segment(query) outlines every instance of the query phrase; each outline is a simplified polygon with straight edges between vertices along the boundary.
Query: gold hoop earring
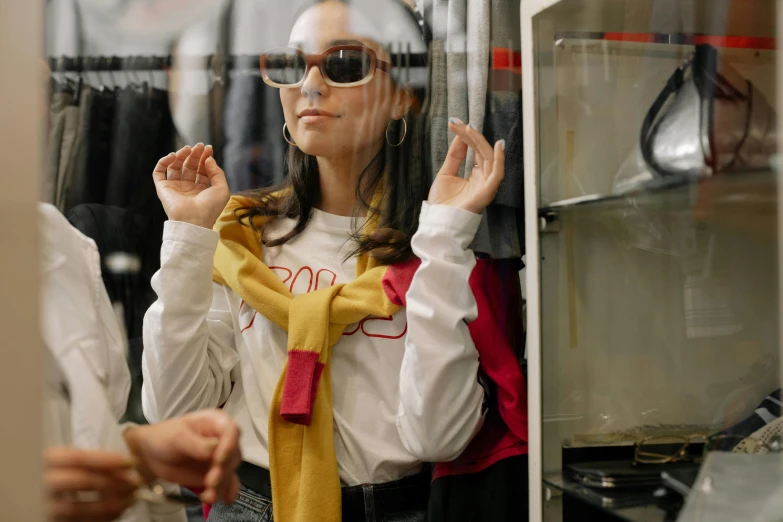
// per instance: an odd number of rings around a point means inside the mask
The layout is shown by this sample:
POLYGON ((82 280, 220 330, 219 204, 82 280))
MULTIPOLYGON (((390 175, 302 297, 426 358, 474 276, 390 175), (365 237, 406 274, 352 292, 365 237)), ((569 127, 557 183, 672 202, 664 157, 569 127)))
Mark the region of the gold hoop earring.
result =
POLYGON ((283 128, 283 132, 284 140, 290 145, 295 147, 298 145, 294 142, 292 137, 289 139, 290 132, 287 133, 287 123, 284 123, 283 128))
POLYGON ((388 125, 387 124, 386 135, 385 133, 387 143, 392 147, 397 147, 401 146, 405 139, 407 134, 407 123, 404 117, 401 120, 403 124, 403 132, 402 137, 397 144, 392 144, 390 140, 389 141, 389 137, 388 130, 389 132, 389 127, 394 120, 390 121, 388 125))

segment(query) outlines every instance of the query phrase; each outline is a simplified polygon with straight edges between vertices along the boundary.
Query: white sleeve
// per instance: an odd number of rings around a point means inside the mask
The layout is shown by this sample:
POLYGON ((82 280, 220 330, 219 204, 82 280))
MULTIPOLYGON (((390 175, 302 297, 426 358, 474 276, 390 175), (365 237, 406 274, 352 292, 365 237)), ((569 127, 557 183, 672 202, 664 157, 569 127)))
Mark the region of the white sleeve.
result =
POLYGON ((144 382, 142 396, 143 411, 148 420, 155 422, 201 409, 218 407, 227 400, 232 386, 231 372, 239 361, 235 343, 233 323, 225 288, 212 282, 213 257, 219 240, 217 232, 185 223, 166 221, 161 252, 161 269, 153 276, 152 287, 159 297, 145 314, 143 331, 144 345, 142 370, 144 382))
POLYGON ((418 230, 412 239, 412 249, 422 261, 407 292, 407 312, 408 330, 400 376, 400 404, 397 422, 398 431, 406 448, 421 461, 434 462, 454 460, 462 453, 482 423, 483 389, 478 381, 479 357, 466 324, 477 317, 477 305, 469 285, 469 277, 476 263, 475 256, 468 248, 479 226, 481 216, 446 205, 430 205, 424 202, 418 230))
POLYGON ((101 385, 115 420, 119 420, 125 412, 131 383, 130 374, 126 360, 126 342, 101 278, 100 257, 95 243, 72 226, 56 208, 42 203, 39 207, 42 221, 43 263, 41 281, 41 333, 47 346, 60 364, 71 349, 78 349, 86 365, 83 371, 89 371, 101 385))

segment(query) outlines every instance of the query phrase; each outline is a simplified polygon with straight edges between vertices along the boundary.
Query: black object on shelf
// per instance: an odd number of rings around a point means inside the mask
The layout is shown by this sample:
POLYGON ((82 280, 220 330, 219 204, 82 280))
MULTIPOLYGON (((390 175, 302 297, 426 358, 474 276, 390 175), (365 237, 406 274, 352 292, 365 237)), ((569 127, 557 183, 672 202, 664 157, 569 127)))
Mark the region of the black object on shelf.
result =
POLYGON ((563 516, 564 522, 589 520, 597 522, 604 520, 617 520, 629 522, 665 522, 672 519, 682 502, 682 497, 672 494, 661 487, 642 487, 629 489, 600 489, 588 487, 560 473, 544 475, 545 484, 564 493, 563 516), (585 508, 595 513, 590 519, 585 517, 585 508))
POLYGON ((569 479, 590 488, 604 490, 609 489, 626 491, 641 489, 657 488, 663 485, 662 475, 664 472, 678 470, 698 471, 699 465, 691 462, 687 462, 664 464, 639 464, 631 460, 613 460, 609 461, 587 462, 567 465, 565 471, 569 479))

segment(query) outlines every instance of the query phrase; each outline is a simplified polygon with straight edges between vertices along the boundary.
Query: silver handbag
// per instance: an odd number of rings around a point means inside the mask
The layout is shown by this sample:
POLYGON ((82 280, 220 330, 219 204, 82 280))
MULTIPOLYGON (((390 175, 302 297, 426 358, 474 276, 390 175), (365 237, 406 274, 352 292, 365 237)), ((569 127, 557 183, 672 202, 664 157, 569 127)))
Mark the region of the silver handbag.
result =
POLYGON ((643 158, 653 173, 659 176, 708 176, 724 172, 743 172, 769 169, 771 156, 776 153, 776 114, 762 93, 719 56, 718 50, 710 45, 697 45, 693 56, 674 72, 646 115, 641 131, 640 144, 643 158))

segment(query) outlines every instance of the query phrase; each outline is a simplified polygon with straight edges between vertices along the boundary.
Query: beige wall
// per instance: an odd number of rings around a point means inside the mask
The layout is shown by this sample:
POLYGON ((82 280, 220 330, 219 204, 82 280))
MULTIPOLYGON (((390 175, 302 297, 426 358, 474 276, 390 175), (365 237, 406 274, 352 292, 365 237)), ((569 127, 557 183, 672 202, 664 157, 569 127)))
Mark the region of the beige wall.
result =
POLYGON ((0 349, 3 362, 0 366, 0 515, 1 522, 38 522, 43 520, 43 507, 40 482, 42 355, 38 332, 37 251, 37 210, 38 182, 40 170, 42 109, 42 14, 43 2, 11 0, 0 0, 0 138, 2 146, 0 177, 0 307, 0 349))

